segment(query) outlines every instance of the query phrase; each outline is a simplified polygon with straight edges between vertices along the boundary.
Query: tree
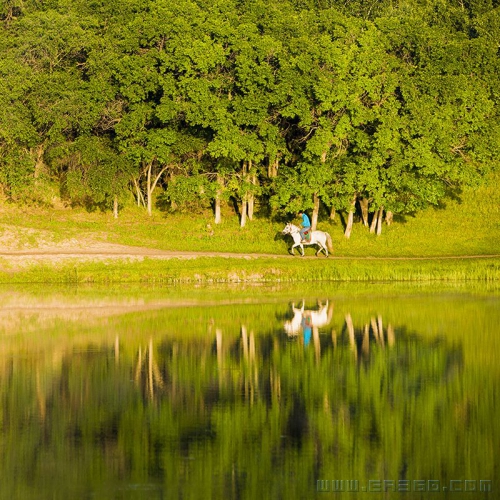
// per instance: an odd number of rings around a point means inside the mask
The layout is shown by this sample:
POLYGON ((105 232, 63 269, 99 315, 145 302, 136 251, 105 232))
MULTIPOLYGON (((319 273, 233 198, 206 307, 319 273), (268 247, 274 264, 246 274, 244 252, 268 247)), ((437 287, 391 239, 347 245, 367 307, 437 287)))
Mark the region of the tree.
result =
POLYGON ((8 54, 0 59, 0 100, 3 104, 0 110, 0 186, 2 194, 13 200, 18 200, 28 194, 33 185, 34 179, 40 172, 36 169, 37 164, 34 153, 37 143, 37 133, 32 123, 31 117, 24 104, 27 94, 31 87, 31 71, 15 60, 15 54, 3 47, 2 53, 8 54))
POLYGON ((358 203, 365 224, 380 233, 383 212, 410 213, 440 202, 463 185, 478 182, 498 161, 498 102, 499 98, 497 41, 500 30, 499 16, 491 0, 441 2, 437 0, 381 1, 294 0, 289 2, 184 0, 94 1, 51 0, 46 2, 8 0, 0 9, 0 77, 0 96, 5 104, 0 113, 0 181, 4 194, 13 200, 36 196, 43 174, 59 184, 70 201, 101 205, 124 196, 127 177, 139 203, 143 203, 151 214, 156 191, 173 204, 214 201, 216 223, 221 221, 221 200, 231 198, 238 203, 242 226, 253 216, 257 198, 283 213, 311 208, 313 226, 317 223, 320 203, 346 212, 346 233, 349 237, 358 203))

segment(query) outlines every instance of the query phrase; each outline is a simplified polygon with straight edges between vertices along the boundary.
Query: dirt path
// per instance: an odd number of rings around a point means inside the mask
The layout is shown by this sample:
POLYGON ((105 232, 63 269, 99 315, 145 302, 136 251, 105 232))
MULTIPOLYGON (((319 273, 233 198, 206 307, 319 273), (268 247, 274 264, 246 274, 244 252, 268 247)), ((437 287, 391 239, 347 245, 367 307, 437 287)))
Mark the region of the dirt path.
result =
MULTIPOLYGON (((36 248, 20 248, 15 249, 0 245, 0 263, 2 262, 10 267, 23 267, 35 263, 58 263, 69 260, 92 261, 106 261, 118 259, 123 259, 135 261, 140 261, 146 258, 163 260, 174 259, 193 259, 203 257, 239 258, 248 260, 261 258, 282 259, 290 259, 295 257, 287 254, 268 254, 182 251, 169 251, 147 248, 104 243, 71 240, 57 245, 46 245, 36 248)), ((332 255, 329 259, 346 260, 424 260, 457 259, 491 258, 500 257, 500 254, 494 255, 435 256, 419 257, 348 257, 332 255)), ((304 257, 306 259, 316 259, 313 253, 304 257)), ((300 258, 297 254, 295 258, 300 258)), ((321 258, 325 258, 322 254, 321 258)))

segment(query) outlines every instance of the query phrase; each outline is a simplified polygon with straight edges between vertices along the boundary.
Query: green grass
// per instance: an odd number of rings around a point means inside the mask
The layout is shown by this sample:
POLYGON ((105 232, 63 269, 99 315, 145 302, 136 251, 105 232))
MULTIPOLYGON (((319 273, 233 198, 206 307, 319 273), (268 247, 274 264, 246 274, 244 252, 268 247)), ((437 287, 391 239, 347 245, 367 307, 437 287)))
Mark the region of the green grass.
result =
POLYGON ((322 281, 419 281, 423 282, 436 281, 446 282, 451 281, 479 281, 488 282, 500 280, 500 260, 493 258, 474 259, 424 260, 415 261, 407 260, 353 260, 319 259, 315 260, 263 258, 259 259, 232 259, 212 258, 158 260, 148 259, 142 262, 111 261, 104 263, 85 263, 75 262, 62 265, 40 265, 16 272, 0 272, 0 283, 96 283, 101 284, 146 282, 151 284, 186 283, 198 284, 203 283, 237 283, 254 282, 269 283, 274 282, 287 283, 297 281, 303 282, 322 281))
MULTIPOLYGON (((283 222, 271 221, 266 218, 256 218, 244 228, 239 227, 238 218, 230 208, 226 207, 221 225, 215 225, 210 211, 194 215, 183 213, 167 214, 157 211, 150 218, 142 208, 128 207, 121 212, 118 220, 113 219, 110 213, 89 213, 80 209, 76 210, 19 209, 5 205, 0 211, 0 224, 48 231, 54 242, 85 236, 91 236, 97 239, 115 243, 178 251, 213 251, 282 254, 286 253, 291 241, 280 238, 283 222)), ((441 208, 430 208, 413 216, 395 217, 395 221, 390 227, 384 224, 381 236, 372 235, 359 221, 355 225, 351 237, 348 241, 343 235, 344 229, 340 215, 333 223, 326 217, 320 218, 318 229, 328 231, 333 238, 335 255, 349 257, 377 256, 382 257, 447 256, 500 254, 500 193, 496 187, 500 182, 500 176, 491 179, 489 184, 476 189, 465 189, 461 196, 461 201, 450 200, 441 208)), ((34 235, 26 238, 29 244, 35 244, 34 235)), ((313 249, 309 248, 306 253, 313 254, 313 249)))
MULTIPOLYGON (((244 228, 239 227, 238 219, 232 212, 227 213, 220 225, 213 224, 211 213, 193 216, 184 214, 165 215, 157 212, 151 217, 135 208, 122 211, 118 220, 114 220, 110 214, 95 213, 89 214, 81 211, 44 213, 9 213, 8 217, 0 217, 0 224, 11 224, 50 231, 55 242, 85 236, 114 243, 177 251, 209 251, 253 253, 286 254, 292 240, 281 237, 280 232, 285 224, 257 218, 244 228)), ((381 236, 372 235, 360 222, 355 224, 351 238, 347 239, 343 236, 344 228, 340 220, 334 221, 320 220, 317 228, 331 233, 334 246, 334 255, 352 257, 377 256, 382 257, 449 256, 499 254, 500 245, 500 214, 496 214, 500 202, 492 206, 492 212, 487 216, 480 213, 475 214, 454 202, 447 210, 429 209, 417 215, 384 227, 381 236)), ((313 248, 306 248, 306 254, 314 254, 313 248)))
MULTIPOLYGON (((489 180, 488 184, 475 189, 465 189, 460 200, 449 200, 441 208, 431 208, 412 216, 396 217, 392 226, 384 225, 381 236, 372 235, 360 222, 356 222, 350 240, 345 239, 341 215, 333 223, 323 213, 317 228, 331 233, 334 245, 333 255, 342 259, 283 259, 263 258, 255 260, 212 258, 208 259, 109 263, 105 264, 75 262, 61 266, 45 266, 9 272, 4 264, 0 282, 42 281, 57 282, 124 282, 131 281, 164 282, 271 281, 348 280, 497 280, 499 276, 499 259, 415 260, 362 260, 368 257, 405 259, 419 257, 450 257, 500 255, 500 193, 496 186, 500 184, 500 174, 489 180)), ((90 213, 80 209, 43 209, 5 205, 0 208, 0 236, 8 231, 18 233, 23 244, 33 246, 49 241, 55 243, 70 239, 89 240, 175 251, 205 251, 286 256, 291 242, 280 235, 285 222, 256 217, 242 229, 231 207, 225 207, 222 224, 215 225, 210 210, 195 214, 154 212, 151 218, 142 208, 126 207, 115 220, 110 213, 90 213)), ((314 255, 314 248, 306 248, 306 255, 314 255)))

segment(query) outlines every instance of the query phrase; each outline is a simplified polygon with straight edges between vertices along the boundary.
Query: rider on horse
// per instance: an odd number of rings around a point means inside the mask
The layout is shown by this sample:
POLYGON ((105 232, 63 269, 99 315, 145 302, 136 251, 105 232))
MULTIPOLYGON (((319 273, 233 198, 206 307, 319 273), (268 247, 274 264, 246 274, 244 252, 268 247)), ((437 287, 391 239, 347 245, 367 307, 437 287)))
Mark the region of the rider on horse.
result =
POLYGON ((311 226, 310 220, 306 213, 305 214, 302 210, 298 212, 298 214, 302 219, 301 224, 300 235, 303 242, 307 241, 306 240, 306 235, 310 232, 311 226))

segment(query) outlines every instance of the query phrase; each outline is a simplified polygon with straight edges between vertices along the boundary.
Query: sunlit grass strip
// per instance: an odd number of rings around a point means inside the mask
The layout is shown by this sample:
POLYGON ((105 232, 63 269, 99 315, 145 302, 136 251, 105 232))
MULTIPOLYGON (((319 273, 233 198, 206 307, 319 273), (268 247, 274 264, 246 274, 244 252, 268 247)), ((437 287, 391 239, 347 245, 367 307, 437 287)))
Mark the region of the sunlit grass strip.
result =
MULTIPOLYGON (((179 252, 187 251, 267 254, 286 256, 292 241, 281 234, 285 221, 257 217, 242 228, 233 210, 226 206, 221 224, 214 224, 212 211, 189 213, 163 213, 155 209, 150 217, 146 211, 135 206, 127 206, 116 219, 108 212, 87 212, 81 209, 52 210, 39 207, 21 209, 12 205, 2 205, 0 212, 0 233, 4 243, 11 241, 12 248, 36 247, 76 240, 84 247, 87 240, 179 252)), ((445 207, 429 208, 412 216, 397 216, 390 226, 384 224, 381 236, 374 236, 360 221, 356 222, 350 239, 344 238, 344 226, 340 215, 333 222, 323 210, 319 215, 318 229, 329 232, 333 241, 334 255, 350 258, 377 257, 428 257, 494 255, 500 253, 500 227, 499 222, 500 192, 497 188, 500 175, 490 178, 490 183, 477 188, 465 188, 460 200, 448 200, 445 207), (481 231, 477 230, 481 220, 481 231)), ((313 255, 314 248, 306 248, 306 255, 313 255)))
POLYGON ((459 282, 470 281, 500 281, 500 258, 419 260, 317 259, 278 259, 270 258, 248 259, 214 257, 210 258, 157 260, 149 259, 139 262, 131 262, 124 260, 95 263, 75 262, 55 265, 39 264, 13 272, 4 271, 0 273, 0 283, 131 283, 135 282, 150 283, 232 283, 245 282, 280 283, 323 281, 451 281, 459 282))

